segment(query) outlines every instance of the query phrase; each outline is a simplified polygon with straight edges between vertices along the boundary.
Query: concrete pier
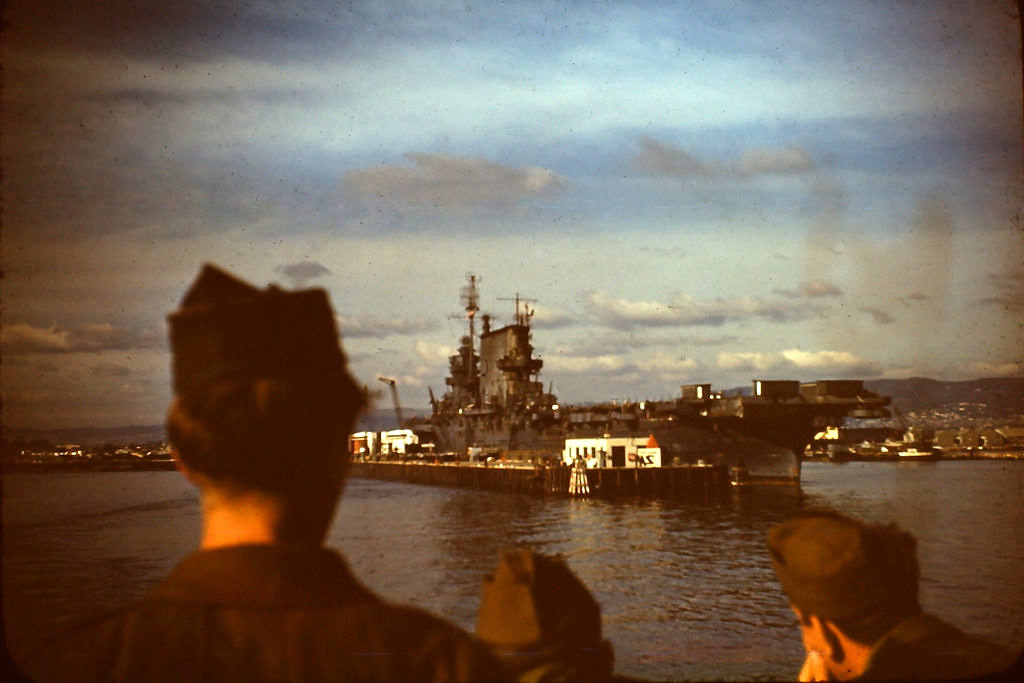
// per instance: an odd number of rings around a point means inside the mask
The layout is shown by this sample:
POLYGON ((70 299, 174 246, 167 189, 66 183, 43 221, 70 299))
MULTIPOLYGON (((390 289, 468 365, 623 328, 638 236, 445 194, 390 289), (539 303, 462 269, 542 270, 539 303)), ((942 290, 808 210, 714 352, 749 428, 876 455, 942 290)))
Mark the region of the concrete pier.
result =
MULTIPOLYGON (((487 466, 448 463, 352 462, 349 476, 439 486, 444 486, 511 493, 569 497, 572 468, 567 466, 487 466)), ((667 467, 587 469, 586 474, 590 496, 605 498, 626 497, 671 498, 685 499, 727 489, 730 485, 728 468, 723 465, 680 465, 667 467)))

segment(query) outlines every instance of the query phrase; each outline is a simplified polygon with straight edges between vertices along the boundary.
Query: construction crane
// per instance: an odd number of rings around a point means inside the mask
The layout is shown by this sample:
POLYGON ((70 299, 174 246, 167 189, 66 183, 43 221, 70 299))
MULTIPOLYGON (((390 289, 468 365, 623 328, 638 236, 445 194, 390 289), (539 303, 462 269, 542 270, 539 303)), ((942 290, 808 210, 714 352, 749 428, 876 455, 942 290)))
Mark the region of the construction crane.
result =
POLYGON ((397 390, 397 384, 396 379, 379 375, 376 378, 389 386, 391 392, 399 429, 403 423, 403 418, 397 390))

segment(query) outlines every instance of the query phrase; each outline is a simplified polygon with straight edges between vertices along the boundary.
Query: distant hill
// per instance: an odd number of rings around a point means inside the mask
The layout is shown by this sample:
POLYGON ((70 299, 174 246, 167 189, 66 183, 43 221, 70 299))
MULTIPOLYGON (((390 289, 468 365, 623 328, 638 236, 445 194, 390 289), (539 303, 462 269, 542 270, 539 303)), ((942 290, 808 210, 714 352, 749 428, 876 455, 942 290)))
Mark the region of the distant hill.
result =
POLYGON ((4 438, 9 440, 20 439, 25 441, 44 440, 57 444, 101 445, 107 443, 121 445, 160 442, 165 440, 165 429, 163 424, 157 425, 133 425, 107 428, 85 427, 77 427, 54 429, 18 429, 4 430, 4 438))
POLYGON ((972 404, 984 404, 987 417, 1000 418, 1024 414, 1024 377, 994 378, 952 382, 921 378, 913 378, 897 380, 874 380, 865 382, 865 387, 874 392, 891 397, 894 406, 904 413, 928 411, 963 403, 972 404))
MULTIPOLYGON (((397 421, 395 412, 393 408, 382 408, 378 409, 370 409, 364 414, 356 424, 355 431, 383 431, 398 428, 397 421)), ((429 411, 409 408, 410 409, 403 408, 403 419, 429 415, 429 411)))
MULTIPOLYGON (((165 441, 166 437, 164 425, 134 425, 104 428, 90 427, 79 427, 44 429, 4 429, 5 440, 20 440, 24 441, 43 440, 56 444, 100 445, 109 443, 114 444, 135 444, 165 441)), ((397 428, 394 409, 370 409, 357 423, 355 431, 380 431, 397 428)), ((426 415, 428 411, 417 409, 402 410, 405 418, 426 415)))

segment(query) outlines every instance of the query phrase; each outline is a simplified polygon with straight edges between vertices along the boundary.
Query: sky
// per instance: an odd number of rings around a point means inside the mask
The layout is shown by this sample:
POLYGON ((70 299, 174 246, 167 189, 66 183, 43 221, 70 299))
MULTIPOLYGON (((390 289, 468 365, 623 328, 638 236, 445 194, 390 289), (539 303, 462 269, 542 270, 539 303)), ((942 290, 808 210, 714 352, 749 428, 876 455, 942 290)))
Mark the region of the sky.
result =
POLYGON ((395 378, 403 405, 427 407, 429 387, 443 392, 448 360, 465 328, 459 294, 470 271, 479 277, 480 307, 500 325, 512 321, 514 295, 529 299, 543 380, 563 402, 673 398, 686 382, 748 387, 753 379, 900 378, 919 376, 955 380, 1024 375, 1024 256, 1020 23, 1016 2, 478 2, 275 2, 10 0, 4 8, 2 118, 2 418, 10 429, 162 423, 171 393, 166 319, 206 261, 259 286, 324 287, 331 297, 353 373, 390 406, 378 374, 395 378))

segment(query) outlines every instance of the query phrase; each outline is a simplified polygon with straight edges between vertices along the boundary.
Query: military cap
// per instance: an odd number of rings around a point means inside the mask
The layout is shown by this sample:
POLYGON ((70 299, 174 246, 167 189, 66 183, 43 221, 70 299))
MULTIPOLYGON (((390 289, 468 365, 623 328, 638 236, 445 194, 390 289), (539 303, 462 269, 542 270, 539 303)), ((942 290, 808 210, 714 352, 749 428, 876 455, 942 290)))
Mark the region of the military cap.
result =
POLYGON ((775 571, 790 602, 807 615, 813 614, 835 621, 847 620, 878 612, 913 613, 918 610, 918 569, 914 538, 893 525, 870 525, 831 511, 821 511, 803 514, 773 527, 767 536, 775 571))
POLYGON ((587 588, 561 560, 541 555, 529 550, 506 550, 501 553, 497 570, 485 580, 476 629, 476 636, 499 651, 512 651, 584 648, 592 648, 602 642, 600 608, 587 588))
POLYGON ((359 391, 347 373, 344 353, 340 347, 336 322, 325 292, 321 289, 285 291, 273 286, 260 290, 207 263, 182 300, 179 310, 168 315, 174 391, 185 396, 202 392, 218 380, 270 379, 318 388, 336 388, 348 394, 359 391))

